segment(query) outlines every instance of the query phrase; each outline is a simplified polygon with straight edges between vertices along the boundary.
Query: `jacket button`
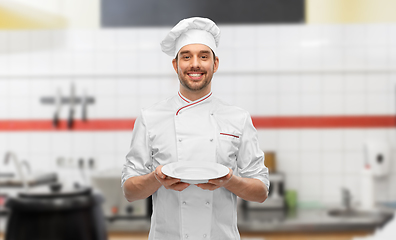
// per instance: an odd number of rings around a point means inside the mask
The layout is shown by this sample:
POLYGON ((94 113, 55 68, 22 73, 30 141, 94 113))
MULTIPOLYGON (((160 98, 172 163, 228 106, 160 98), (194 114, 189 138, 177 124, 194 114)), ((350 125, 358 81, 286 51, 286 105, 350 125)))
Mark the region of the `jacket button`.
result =
POLYGON ((185 234, 185 238, 188 238, 188 236, 189 235, 185 234))
POLYGON ((186 202, 184 201, 181 203, 184 205, 186 205, 186 202))
POLYGON ((211 137, 210 142, 213 142, 213 138, 212 139, 211 137))
POLYGON ((206 238, 208 236, 205 234, 203 234, 203 237, 206 238))
POLYGON ((182 139, 178 139, 179 142, 182 142, 182 139))
POLYGON ((208 205, 211 203, 209 202, 204 203, 207 205, 208 205))

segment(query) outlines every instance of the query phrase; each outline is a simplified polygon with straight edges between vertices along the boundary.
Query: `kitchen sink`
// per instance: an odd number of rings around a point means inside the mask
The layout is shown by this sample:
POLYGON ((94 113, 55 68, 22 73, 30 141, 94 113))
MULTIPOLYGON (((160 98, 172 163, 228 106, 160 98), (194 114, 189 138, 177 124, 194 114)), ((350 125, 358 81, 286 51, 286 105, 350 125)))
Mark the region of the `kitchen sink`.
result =
POLYGON ((14 173, 10 172, 0 172, 0 179, 5 178, 12 178, 16 175, 14 173))
POLYGON ((373 211, 356 210, 352 209, 331 209, 333 210, 329 210, 328 213, 329 215, 334 217, 351 218, 376 218, 381 217, 381 212, 373 211))

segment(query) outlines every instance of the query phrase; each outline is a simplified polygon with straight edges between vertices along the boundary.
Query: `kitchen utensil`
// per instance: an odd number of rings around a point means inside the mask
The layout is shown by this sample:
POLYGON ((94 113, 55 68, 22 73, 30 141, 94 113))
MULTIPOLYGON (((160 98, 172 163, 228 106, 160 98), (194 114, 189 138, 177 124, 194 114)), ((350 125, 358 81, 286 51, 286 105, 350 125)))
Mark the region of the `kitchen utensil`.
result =
POLYGON ((85 121, 83 122, 87 121, 87 108, 88 100, 87 95, 85 89, 83 93, 82 104, 82 121, 85 121))
POLYGON ((70 107, 69 112, 68 125, 68 129, 69 129, 73 128, 74 122, 74 114, 75 100, 76 102, 75 95, 75 90, 74 83, 71 84, 70 95, 70 107))
POLYGON ((56 129, 59 125, 59 117, 62 104, 62 96, 61 91, 58 87, 57 92, 57 94, 55 98, 55 111, 53 121, 53 125, 56 129))
POLYGON ((225 166, 214 162, 188 161, 182 161, 170 163, 162 167, 162 172, 166 175, 175 178, 181 179, 181 181, 187 183, 192 184, 207 183, 209 179, 214 179, 226 176, 229 172, 229 169, 225 166))

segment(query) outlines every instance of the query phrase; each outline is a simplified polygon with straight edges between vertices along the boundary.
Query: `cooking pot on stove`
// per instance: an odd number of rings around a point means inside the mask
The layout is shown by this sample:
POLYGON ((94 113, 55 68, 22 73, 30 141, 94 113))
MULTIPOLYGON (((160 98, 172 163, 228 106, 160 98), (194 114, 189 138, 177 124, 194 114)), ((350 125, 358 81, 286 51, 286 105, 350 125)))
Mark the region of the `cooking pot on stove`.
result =
POLYGON ((19 193, 17 197, 7 199, 6 206, 9 211, 9 218, 6 225, 5 240, 103 240, 107 239, 107 235, 105 227, 105 220, 100 206, 103 201, 102 197, 92 193, 91 188, 85 187, 76 187, 69 189, 63 189, 60 184, 51 185, 49 189, 32 190, 27 192, 19 193))

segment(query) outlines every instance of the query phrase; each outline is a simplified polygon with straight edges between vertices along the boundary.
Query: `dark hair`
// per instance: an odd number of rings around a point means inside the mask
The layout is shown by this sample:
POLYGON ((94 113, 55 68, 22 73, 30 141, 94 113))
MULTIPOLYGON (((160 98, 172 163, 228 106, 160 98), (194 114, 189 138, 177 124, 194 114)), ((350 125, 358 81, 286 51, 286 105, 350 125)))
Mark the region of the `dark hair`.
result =
MULTIPOLYGON (((216 56, 213 50, 211 48, 211 50, 213 54, 214 60, 216 59, 216 56)), ((177 62, 178 60, 178 54, 177 52, 175 59, 177 62)))

